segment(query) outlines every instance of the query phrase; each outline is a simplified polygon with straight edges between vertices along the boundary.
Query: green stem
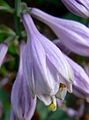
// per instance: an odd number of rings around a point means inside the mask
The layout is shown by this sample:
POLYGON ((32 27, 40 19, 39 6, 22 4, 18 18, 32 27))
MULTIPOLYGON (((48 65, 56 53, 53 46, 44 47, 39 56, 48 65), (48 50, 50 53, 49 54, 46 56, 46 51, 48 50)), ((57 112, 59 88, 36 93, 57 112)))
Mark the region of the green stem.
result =
POLYGON ((21 4, 21 0, 15 0, 15 26, 16 34, 20 39, 21 35, 20 22, 20 16, 19 18, 20 12, 21 8, 20 10, 21 4))

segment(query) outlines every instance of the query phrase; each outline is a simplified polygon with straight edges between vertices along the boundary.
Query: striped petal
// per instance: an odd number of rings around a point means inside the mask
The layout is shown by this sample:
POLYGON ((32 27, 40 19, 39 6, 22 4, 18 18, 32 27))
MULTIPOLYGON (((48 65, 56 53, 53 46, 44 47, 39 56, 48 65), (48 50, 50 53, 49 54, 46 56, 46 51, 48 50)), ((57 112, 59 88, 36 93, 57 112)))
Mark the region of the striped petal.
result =
POLYGON ((38 9, 34 8, 33 7, 31 12, 32 16, 38 19, 48 25, 54 32, 61 41, 63 45, 64 45, 73 52, 80 55, 85 56, 89 56, 89 28, 88 28, 82 24, 71 20, 66 20, 51 16, 52 15, 49 15, 46 13, 38 9))
POLYGON ((8 46, 6 44, 2 43, 0 45, 0 67, 2 64, 4 59, 8 49, 8 46))
POLYGON ((30 93, 29 88, 27 82, 24 78, 23 73, 23 62, 22 58, 24 57, 22 57, 24 53, 24 47, 26 46, 22 45, 21 44, 20 57, 20 63, 19 68, 16 79, 13 86, 11 96, 12 109, 17 118, 20 120, 24 119, 25 120, 30 120, 32 117, 34 113, 36 105, 36 97, 33 98, 30 93))

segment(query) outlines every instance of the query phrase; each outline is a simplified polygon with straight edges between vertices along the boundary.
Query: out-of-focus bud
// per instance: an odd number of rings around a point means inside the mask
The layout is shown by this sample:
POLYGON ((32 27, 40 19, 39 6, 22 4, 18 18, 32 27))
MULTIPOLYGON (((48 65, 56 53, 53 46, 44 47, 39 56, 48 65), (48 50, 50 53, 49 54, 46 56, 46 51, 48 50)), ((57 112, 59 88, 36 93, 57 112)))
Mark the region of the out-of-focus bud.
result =
POLYGON ((77 15, 84 18, 89 18, 89 0, 61 0, 64 4, 70 11, 76 15, 77 15))

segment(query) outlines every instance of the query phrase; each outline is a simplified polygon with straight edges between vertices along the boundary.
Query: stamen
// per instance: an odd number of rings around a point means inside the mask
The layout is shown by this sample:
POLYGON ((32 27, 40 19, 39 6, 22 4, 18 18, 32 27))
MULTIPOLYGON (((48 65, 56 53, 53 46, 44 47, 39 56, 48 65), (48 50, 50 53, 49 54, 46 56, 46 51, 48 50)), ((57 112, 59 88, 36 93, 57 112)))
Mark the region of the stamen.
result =
POLYGON ((52 103, 47 107, 52 111, 56 111, 57 107, 56 100, 55 96, 52 96, 52 101, 53 99, 52 103))
POLYGON ((51 111, 56 111, 57 107, 54 103, 52 103, 48 106, 51 111))
POLYGON ((59 88, 61 90, 63 90, 66 86, 62 83, 60 83, 59 88))
POLYGON ((56 95, 56 97, 62 100, 64 100, 65 96, 66 96, 67 90, 66 86, 62 83, 60 83, 59 90, 56 95))

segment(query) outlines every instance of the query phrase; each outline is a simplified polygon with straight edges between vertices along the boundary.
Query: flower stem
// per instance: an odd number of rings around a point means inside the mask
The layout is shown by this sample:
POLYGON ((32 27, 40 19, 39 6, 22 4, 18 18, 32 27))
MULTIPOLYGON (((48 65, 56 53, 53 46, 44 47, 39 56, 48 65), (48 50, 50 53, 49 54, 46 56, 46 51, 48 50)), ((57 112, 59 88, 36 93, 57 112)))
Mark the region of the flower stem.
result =
POLYGON ((19 15, 20 17, 21 4, 21 0, 15 0, 15 26, 16 34, 20 40, 21 34, 20 23, 20 19, 19 15))

